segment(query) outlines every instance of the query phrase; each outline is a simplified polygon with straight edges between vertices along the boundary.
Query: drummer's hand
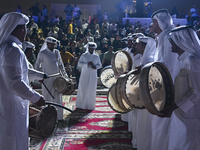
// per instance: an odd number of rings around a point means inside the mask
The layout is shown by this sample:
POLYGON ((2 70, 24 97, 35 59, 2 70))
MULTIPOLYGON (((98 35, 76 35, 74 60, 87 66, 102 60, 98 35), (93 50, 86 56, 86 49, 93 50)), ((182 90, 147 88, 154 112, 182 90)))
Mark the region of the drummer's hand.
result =
POLYGON ((44 98, 42 96, 35 104, 34 102, 35 106, 40 107, 41 106, 45 106, 46 103, 45 102, 44 98))
POLYGON ((43 79, 45 79, 49 78, 47 74, 45 73, 44 72, 43 79))
POLYGON ((160 117, 171 117, 172 112, 179 107, 174 103, 172 105, 165 108, 161 111, 162 115, 157 115, 160 117))
POLYGON ((141 70, 141 66, 137 67, 136 67, 134 72, 132 72, 136 75, 140 74, 141 70))
POLYGON ((91 66, 94 64, 93 63, 91 60, 89 63, 88 61, 88 66, 92 65, 91 66))
POLYGON ((93 69, 96 69, 96 66, 95 65, 91 65, 92 70, 93 69))

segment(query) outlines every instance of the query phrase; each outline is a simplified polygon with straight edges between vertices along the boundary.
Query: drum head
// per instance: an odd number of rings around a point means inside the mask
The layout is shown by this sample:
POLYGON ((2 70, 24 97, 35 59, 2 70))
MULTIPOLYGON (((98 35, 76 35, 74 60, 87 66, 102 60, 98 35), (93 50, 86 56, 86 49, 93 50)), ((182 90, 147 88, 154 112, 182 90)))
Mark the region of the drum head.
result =
POLYGON ((172 80, 170 74, 168 70, 162 63, 158 62, 154 62, 154 63, 147 64, 147 65, 143 67, 143 68, 140 75, 140 92, 144 105, 149 112, 156 115, 160 115, 163 114, 159 111, 161 111, 166 107, 171 105, 174 101, 174 88, 172 80))
POLYGON ((55 91, 60 92, 64 92, 65 91, 67 87, 66 86, 66 82, 65 78, 61 77, 57 77, 54 81, 53 84, 53 88, 54 86, 55 91))
POLYGON ((117 79, 115 77, 114 72, 112 68, 112 66, 107 66, 103 68, 100 74, 100 80, 103 85, 108 88, 110 88, 115 82, 116 84, 117 79))
POLYGON ((116 89, 115 94, 116 92, 116 98, 119 104, 119 107, 125 111, 123 112, 127 112, 126 113, 132 110, 133 109, 135 108, 133 107, 126 102, 122 96, 122 92, 123 92, 122 88, 122 84, 124 80, 124 77, 127 75, 125 74, 121 75, 120 76, 117 80, 116 85, 116 89))
POLYGON ((124 82, 122 84, 122 96, 127 103, 131 106, 137 108, 142 109, 144 108, 144 104, 140 95, 139 80, 139 75, 135 75, 132 73, 136 70, 133 70, 126 74, 126 75, 124 79, 124 82))
POLYGON ((120 113, 126 113, 126 111, 125 111, 119 107, 119 105, 117 101, 115 91, 116 93, 116 84, 113 84, 110 88, 107 95, 107 100, 108 104, 111 108, 112 109, 117 112, 120 113))
POLYGON ((128 52, 121 50, 119 51, 117 51, 112 57, 111 62, 112 68, 115 74, 122 74, 127 72, 131 70, 132 69, 132 65, 133 65, 132 59, 128 52))
POLYGON ((55 128, 57 121, 57 111, 55 107, 50 105, 48 105, 48 106, 42 109, 42 113, 38 115, 37 120, 36 129, 39 129, 40 131, 40 133, 41 137, 46 138, 50 137, 52 134, 55 128))

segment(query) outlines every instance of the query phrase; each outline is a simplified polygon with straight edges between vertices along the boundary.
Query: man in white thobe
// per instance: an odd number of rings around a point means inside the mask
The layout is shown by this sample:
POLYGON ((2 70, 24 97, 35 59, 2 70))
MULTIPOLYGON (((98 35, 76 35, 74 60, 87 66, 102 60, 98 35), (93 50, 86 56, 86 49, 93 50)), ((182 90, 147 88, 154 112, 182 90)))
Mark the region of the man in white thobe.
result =
POLYGON ((174 84, 175 92, 175 103, 168 107, 163 110, 163 117, 170 117, 171 115, 171 120, 169 130, 169 141, 168 150, 199 150, 200 148, 200 88, 200 42, 196 33, 194 29, 190 27, 186 26, 181 26, 176 28, 170 32, 169 37, 172 47, 172 52, 176 53, 180 56, 178 57, 179 63, 176 69, 174 84))
MULTIPOLYGON (((56 39, 52 37, 47 37, 38 55, 35 65, 35 69, 46 73, 49 75, 60 73, 64 74, 62 75, 64 76, 68 76, 66 72, 65 71, 63 63, 59 52, 55 47, 57 43, 57 39, 56 39)), ((61 105, 63 105, 62 97, 62 93, 56 92, 53 86, 53 83, 56 78, 56 76, 47 79, 43 81, 42 89, 42 93, 44 96, 46 100, 57 103, 61 105), (48 90, 44 87, 46 86, 48 89, 48 90), (53 96, 53 97, 49 94, 51 93, 53 96), (50 93, 48 91, 49 89, 50 93)), ((63 109, 59 107, 55 107, 57 108, 57 120, 59 121, 63 121, 63 109)))
MULTIPOLYGON (((160 62, 164 64, 168 69, 173 79, 174 66, 176 66, 177 60, 178 55, 174 53, 171 52, 171 45, 168 39, 168 33, 174 28, 173 21, 170 15, 166 9, 162 9, 157 11, 152 14, 153 27, 152 28, 153 32, 157 33, 156 39, 157 43, 156 52, 154 61, 160 62)), ((155 150, 167 150, 168 142, 168 129, 170 121, 170 119, 168 118, 161 118, 155 115, 152 115, 152 139, 151 148, 148 149, 155 150)))
MULTIPOLYGON (((38 71, 34 69, 33 65, 29 62, 28 63, 28 69, 29 69, 28 71, 29 83, 34 82, 36 80, 42 80, 48 78, 47 74, 46 74, 43 72, 38 71)), ((26 41, 25 40, 22 44, 22 48, 26 56, 29 54, 32 54, 33 56, 33 53, 35 46, 33 43, 26 41)))
POLYGON ((92 42, 88 42, 87 47, 87 49, 85 53, 81 55, 81 56, 78 62, 78 67, 81 68, 81 72, 78 89, 76 104, 76 108, 86 109, 90 110, 94 110, 95 106, 96 98, 97 78, 97 69, 101 68, 101 62, 99 57, 97 53, 94 51, 97 47, 96 43, 92 42))
MULTIPOLYGON (((135 41, 138 37, 145 36, 141 33, 136 33, 134 34, 129 36, 128 39, 128 43, 127 47, 122 50, 124 50, 128 52, 131 57, 133 65, 132 63, 132 70, 133 70, 138 66, 140 66, 140 62, 141 54, 138 53, 135 47, 136 47, 137 43, 135 41)), ((127 122, 128 122, 128 131, 132 131, 132 125, 133 127, 132 121, 133 123, 135 119, 136 120, 134 116, 135 116, 134 112, 136 113, 134 109, 133 111, 127 112, 129 113, 121 114, 121 120, 127 122)))
POLYGON ((0 130, 1 128, 0 137, 0 149, 5 150, 28 150, 28 138, 29 116, 29 100, 37 106, 41 106, 45 105, 44 99, 40 94, 36 92, 29 86, 28 73, 28 65, 26 57, 22 49, 22 43, 26 34, 26 25, 30 19, 25 15, 20 13, 14 12, 5 14, 0 21, 0 75, 0 130))
MULTIPOLYGON (((133 148, 137 148, 139 150, 144 150, 149 149, 149 148, 151 145, 151 123, 152 114, 151 114, 145 109, 136 109, 136 118, 135 133, 133 133, 136 138, 135 147, 133 148)), ((135 41, 138 43, 137 48, 139 53, 142 55, 141 60, 140 68, 141 68, 147 64, 153 62, 156 49, 156 41, 153 39, 149 37, 140 37, 135 41)), ((140 70, 142 69, 137 68, 140 70)))

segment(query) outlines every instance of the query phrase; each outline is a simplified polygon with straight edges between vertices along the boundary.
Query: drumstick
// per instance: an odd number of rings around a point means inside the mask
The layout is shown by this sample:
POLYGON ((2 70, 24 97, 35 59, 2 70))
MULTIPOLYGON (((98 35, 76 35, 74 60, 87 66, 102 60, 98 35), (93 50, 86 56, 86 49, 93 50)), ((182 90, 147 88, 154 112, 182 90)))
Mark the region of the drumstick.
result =
POLYGON ((51 93, 47 87, 44 83, 43 81, 42 83, 46 89, 53 99, 54 99, 54 97, 51 93))
POLYGON ((57 74, 48 75, 49 79, 50 77, 61 76, 61 74, 59 73, 55 73, 57 74))
POLYGON ((73 111, 68 108, 60 104, 52 102, 46 101, 44 102, 47 104, 49 104, 57 106, 67 110, 71 112, 73 111))

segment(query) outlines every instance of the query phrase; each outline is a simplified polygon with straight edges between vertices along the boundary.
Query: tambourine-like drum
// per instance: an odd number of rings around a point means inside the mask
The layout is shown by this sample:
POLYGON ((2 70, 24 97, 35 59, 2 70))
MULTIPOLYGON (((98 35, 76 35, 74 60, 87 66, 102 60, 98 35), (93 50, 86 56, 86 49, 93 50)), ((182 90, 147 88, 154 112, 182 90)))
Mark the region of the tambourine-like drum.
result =
POLYGON ((117 112, 120 113, 126 113, 126 111, 125 111, 120 107, 118 102, 116 98, 116 84, 113 84, 109 89, 107 96, 107 101, 109 105, 111 108, 112 109, 117 112))
POLYGON ((116 84, 117 78, 116 80, 115 75, 111 65, 109 66, 107 66, 103 68, 100 74, 100 80, 103 85, 108 88, 110 88, 115 82, 116 84))
POLYGON ((76 87, 76 83, 71 79, 66 77, 59 76, 61 77, 57 77, 55 80, 54 79, 53 86, 55 90, 56 91, 63 94, 64 95, 68 95, 74 92, 76 87))
POLYGON ((140 92, 145 108, 152 114, 158 115, 162 115, 161 111, 166 107, 171 105, 174 101, 174 88, 172 80, 169 72, 167 68, 162 63, 158 62, 153 62, 155 63, 150 63, 144 66, 140 74, 140 92))
POLYGON ((123 99, 126 101, 129 106, 140 109, 146 108, 144 106, 144 104, 140 95, 140 89, 139 85, 140 79, 140 75, 135 75, 134 72, 136 70, 133 70, 129 72, 124 76, 122 83, 121 90, 123 91, 121 91, 123 99))
POLYGON ((121 75, 120 76, 117 80, 116 84, 114 84, 109 90, 107 98, 108 96, 108 103, 113 110, 119 113, 126 113, 132 110, 133 109, 135 108, 133 107, 126 102, 122 96, 122 84, 124 80, 124 77, 127 75, 125 74, 121 75))
POLYGON ((53 133, 57 123, 57 111, 55 107, 50 105, 48 105, 40 109, 33 106, 30 106, 29 109, 29 137, 40 139, 41 140, 50 137, 53 133))
POLYGON ((132 67, 133 64, 132 59, 128 52, 124 51, 125 50, 121 50, 116 52, 115 52, 113 56, 112 55, 111 64, 112 68, 115 74, 121 74, 126 73, 130 71, 131 71, 132 67))

